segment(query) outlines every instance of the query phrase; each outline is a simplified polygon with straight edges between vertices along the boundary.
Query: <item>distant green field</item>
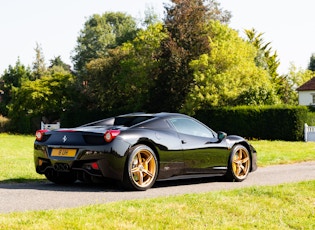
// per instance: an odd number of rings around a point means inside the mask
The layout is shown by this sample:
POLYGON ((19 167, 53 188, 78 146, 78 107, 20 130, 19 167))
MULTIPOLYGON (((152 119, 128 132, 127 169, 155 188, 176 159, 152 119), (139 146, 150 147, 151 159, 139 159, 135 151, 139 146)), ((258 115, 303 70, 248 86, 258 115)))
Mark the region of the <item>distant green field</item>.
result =
MULTIPOLYGON (((0 182, 22 182, 44 179, 44 176, 38 175, 35 171, 33 160, 33 144, 35 139, 34 136, 15 135, 0 133, 0 182)), ((258 166, 261 167, 278 164, 285 164, 315 160, 315 142, 296 142, 274 141, 251 141, 252 144, 256 149, 258 153, 258 166)))

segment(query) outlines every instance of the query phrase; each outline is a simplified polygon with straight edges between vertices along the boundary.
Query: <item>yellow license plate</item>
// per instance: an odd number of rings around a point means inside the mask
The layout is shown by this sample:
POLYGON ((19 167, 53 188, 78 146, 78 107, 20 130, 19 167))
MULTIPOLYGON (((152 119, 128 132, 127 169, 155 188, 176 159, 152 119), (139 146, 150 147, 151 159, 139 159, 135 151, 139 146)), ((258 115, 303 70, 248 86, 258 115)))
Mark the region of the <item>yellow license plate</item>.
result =
POLYGON ((52 156, 67 157, 74 157, 76 154, 76 149, 53 149, 51 155, 52 156))

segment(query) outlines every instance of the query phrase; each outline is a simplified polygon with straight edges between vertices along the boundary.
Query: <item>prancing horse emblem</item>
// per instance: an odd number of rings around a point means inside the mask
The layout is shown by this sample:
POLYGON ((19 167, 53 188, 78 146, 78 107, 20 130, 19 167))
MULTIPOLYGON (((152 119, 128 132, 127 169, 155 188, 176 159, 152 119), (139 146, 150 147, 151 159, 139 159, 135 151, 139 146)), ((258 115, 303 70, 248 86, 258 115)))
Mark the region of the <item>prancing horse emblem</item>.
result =
POLYGON ((67 136, 65 134, 62 139, 64 143, 67 141, 67 136))

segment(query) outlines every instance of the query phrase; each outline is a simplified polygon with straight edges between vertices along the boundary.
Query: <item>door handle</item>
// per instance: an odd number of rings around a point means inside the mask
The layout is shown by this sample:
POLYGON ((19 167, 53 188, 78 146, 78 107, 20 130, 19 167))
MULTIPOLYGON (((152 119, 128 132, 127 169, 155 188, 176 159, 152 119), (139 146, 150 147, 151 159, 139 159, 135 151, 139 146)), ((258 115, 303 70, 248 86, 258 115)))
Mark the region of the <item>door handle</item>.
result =
POLYGON ((184 144, 188 143, 184 140, 181 140, 182 145, 183 144, 184 144))

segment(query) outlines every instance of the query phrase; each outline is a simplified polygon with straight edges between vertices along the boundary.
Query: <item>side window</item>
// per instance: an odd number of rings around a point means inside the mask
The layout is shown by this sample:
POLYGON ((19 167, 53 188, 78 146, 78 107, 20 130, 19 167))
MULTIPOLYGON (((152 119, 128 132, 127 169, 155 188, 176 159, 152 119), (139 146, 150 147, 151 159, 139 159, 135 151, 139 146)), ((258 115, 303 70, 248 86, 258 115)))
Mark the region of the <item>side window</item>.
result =
POLYGON ((173 125, 178 133, 182 133, 188 135, 198 136, 212 138, 214 137, 213 133, 207 128, 201 124, 191 119, 185 118, 173 118, 171 119, 170 120, 171 124, 173 125))

